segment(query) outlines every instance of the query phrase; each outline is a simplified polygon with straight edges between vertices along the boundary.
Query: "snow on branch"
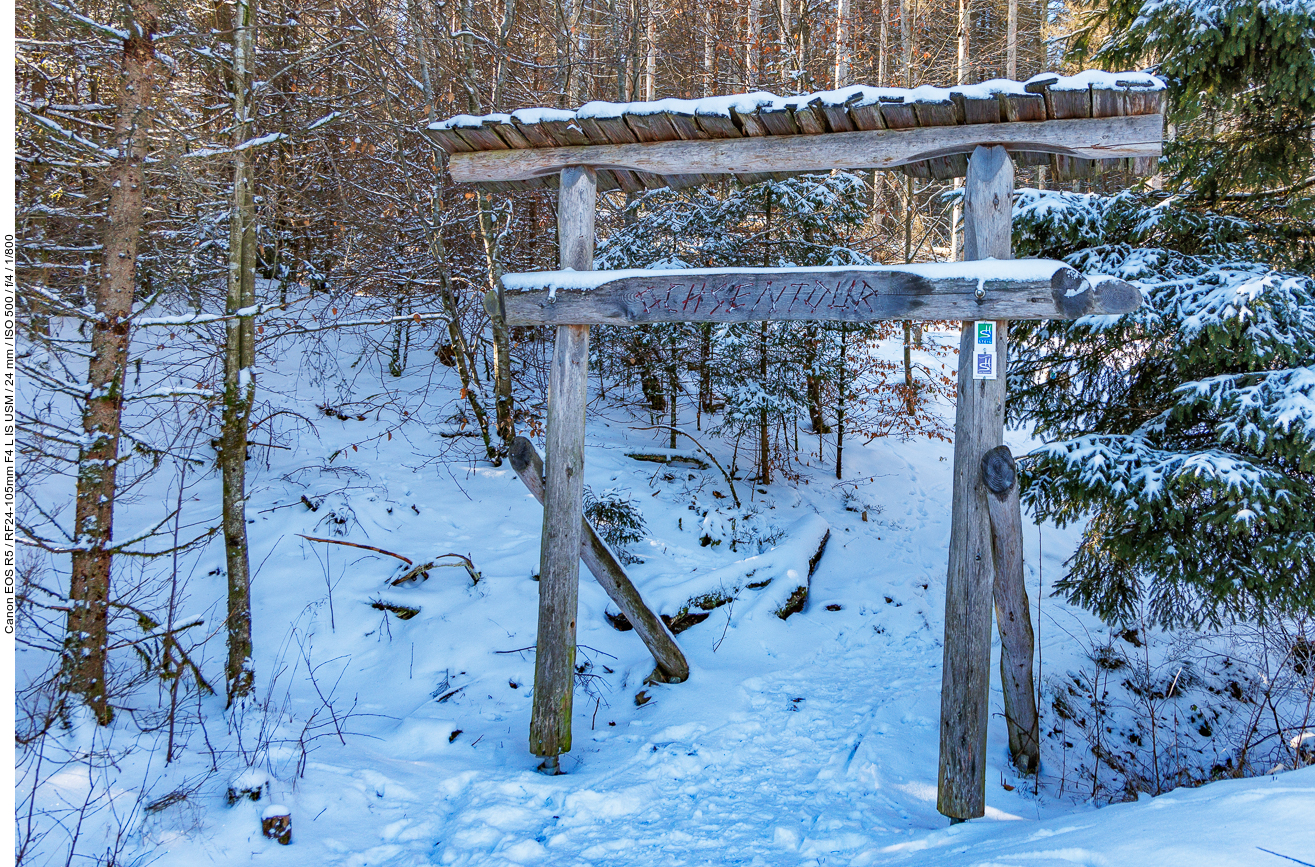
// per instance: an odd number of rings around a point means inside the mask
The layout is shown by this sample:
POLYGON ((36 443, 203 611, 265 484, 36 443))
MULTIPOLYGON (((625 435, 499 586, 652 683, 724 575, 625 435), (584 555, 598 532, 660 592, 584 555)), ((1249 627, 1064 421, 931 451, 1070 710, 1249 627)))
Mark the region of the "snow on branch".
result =
POLYGON ((1191 452, 1171 451, 1158 448, 1141 435, 1105 435, 1095 434, 1047 445, 1031 453, 1028 457, 1066 465, 1066 475, 1080 487, 1092 492, 1101 490, 1126 500, 1129 512, 1147 508, 1160 508, 1181 498, 1193 496, 1204 487, 1217 488, 1258 503, 1289 499, 1287 481, 1281 473, 1236 455, 1218 450, 1191 452))
POLYGON ((204 158, 237 153, 248 149, 282 141, 289 138, 288 133, 276 132, 251 139, 231 147, 223 147, 205 148, 183 154, 181 158, 186 159, 204 158))
POLYGON ((64 5, 53 0, 44 0, 47 6, 75 20, 94 31, 126 42, 129 37, 128 32, 110 26, 83 15, 64 5))

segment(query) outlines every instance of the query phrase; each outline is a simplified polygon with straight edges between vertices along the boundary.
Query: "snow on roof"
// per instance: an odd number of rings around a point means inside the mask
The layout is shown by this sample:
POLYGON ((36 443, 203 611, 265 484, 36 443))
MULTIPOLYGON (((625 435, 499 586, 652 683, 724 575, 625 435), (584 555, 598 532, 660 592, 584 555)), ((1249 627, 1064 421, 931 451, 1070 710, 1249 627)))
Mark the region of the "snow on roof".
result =
POLYGON ((508 114, 494 113, 478 116, 464 114, 430 124, 430 130, 477 128, 488 122, 507 122, 513 117, 522 124, 535 124, 543 121, 612 118, 670 113, 687 116, 713 116, 730 117, 732 108, 738 113, 749 113, 765 109, 799 108, 819 101, 824 106, 871 105, 883 102, 912 104, 946 103, 955 95, 968 99, 986 99, 1002 94, 1040 93, 1046 88, 1067 91, 1090 89, 1122 90, 1130 87, 1151 92, 1165 89, 1165 82, 1150 74, 1139 72, 1113 73, 1088 69, 1070 77, 1044 72, 1024 82, 1002 79, 945 88, 926 85, 910 88, 854 85, 839 89, 785 97, 766 92, 723 95, 692 99, 667 98, 648 102, 590 102, 573 111, 550 108, 524 108, 508 114))

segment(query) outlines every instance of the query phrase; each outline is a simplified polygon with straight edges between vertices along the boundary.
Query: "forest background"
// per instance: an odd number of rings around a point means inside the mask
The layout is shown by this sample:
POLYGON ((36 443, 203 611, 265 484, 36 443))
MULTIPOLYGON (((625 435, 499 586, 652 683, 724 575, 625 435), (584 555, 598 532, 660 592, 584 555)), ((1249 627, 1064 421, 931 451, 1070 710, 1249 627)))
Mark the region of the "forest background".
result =
MULTIPOLYGON (((210 689, 239 704, 253 692, 245 465, 290 447, 315 424, 261 389, 260 371, 292 352, 315 354, 342 331, 357 331, 393 378, 434 362, 457 373, 461 398, 440 417, 411 415, 412 398, 384 384, 369 400, 318 407, 325 418, 391 418, 383 438, 422 428, 445 448, 433 461, 500 463, 515 434, 541 435, 549 342, 538 329, 511 329, 487 315, 481 299, 507 273, 556 267, 554 196, 548 192, 477 193, 450 184, 441 152, 419 130, 453 114, 768 90, 784 96, 849 85, 950 85, 1095 65, 1157 69, 1171 81, 1169 159, 1146 181, 1125 172, 1068 180, 1044 166, 1021 170, 1015 254, 1066 256, 1097 246, 1085 264, 1182 291, 1126 331, 1022 331, 1015 419, 1070 442, 1097 434, 1119 437, 1098 444, 1129 479, 1177 460, 1163 521, 1124 529, 1118 547, 1089 534, 1066 590, 1114 622, 1148 600, 1162 624, 1217 625, 1232 618, 1303 617, 1311 608, 1312 464, 1311 125, 1311 4, 1078 3, 1043 0, 751 0, 747 3, 418 0, 383 2, 79 3, 21 0, 16 11, 16 194, 21 384, 18 584, 22 641, 50 662, 19 685, 18 748, 29 753, 85 706, 102 725, 149 686, 170 732, 182 697, 210 689), (193 624, 175 610, 171 557, 222 537, 228 600, 222 684, 193 664, 193 624), (162 477, 176 490, 211 472, 223 477, 219 523, 185 526, 166 503, 158 522, 129 537, 114 533, 114 515, 162 477), (1078 363, 1062 390, 1029 388, 1040 371, 1063 369, 1079 342, 1096 366, 1132 339, 1149 348, 1140 374, 1112 385, 1078 363), (1247 331, 1190 286, 1249 292, 1267 285, 1265 329, 1247 331), (1213 454, 1216 440, 1230 445, 1213 464, 1215 484, 1184 481, 1183 461, 1213 454), (1182 391, 1198 366, 1228 382, 1182 391), (1242 507, 1264 519, 1240 532, 1229 523, 1242 507), (1148 244, 1168 253, 1150 266, 1131 252, 1148 244), (1095 393, 1115 396, 1103 417, 1088 411, 1095 393)), ((653 424, 701 430, 735 444, 732 472, 765 484, 796 472, 800 428, 831 437, 825 459, 843 477, 844 438, 949 436, 933 405, 954 390, 942 371, 913 363, 924 325, 898 323, 860 331, 794 327, 596 329, 590 369, 653 424), (892 339, 904 346, 902 364, 867 350, 892 339)), ((742 186, 732 179, 694 192, 613 192, 600 195, 599 266, 886 263, 957 258, 955 183, 867 171, 742 186)), ((1061 449, 1037 460, 1028 500, 1039 515, 1067 520, 1122 515, 1130 496, 1117 474, 1093 480, 1061 449)), ((1282 653, 1309 646, 1299 624, 1282 653)))

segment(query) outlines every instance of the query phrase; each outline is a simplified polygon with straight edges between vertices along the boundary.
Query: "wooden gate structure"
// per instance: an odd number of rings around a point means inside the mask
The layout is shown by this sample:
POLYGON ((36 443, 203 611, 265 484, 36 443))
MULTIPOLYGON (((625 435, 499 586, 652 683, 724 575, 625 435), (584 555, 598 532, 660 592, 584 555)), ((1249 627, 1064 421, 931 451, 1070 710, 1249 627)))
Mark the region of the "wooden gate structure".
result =
POLYGON ((679 683, 689 669, 670 631, 648 607, 581 514, 589 325, 693 321, 962 319, 954 445, 952 523, 947 573, 938 809, 955 821, 984 815, 992 605, 1003 641, 1001 663, 1010 750, 1022 770, 1036 770, 1039 753, 1036 706, 1032 686, 1032 630, 1022 578, 1021 523, 1013 459, 1002 445, 1009 320, 1128 313, 1142 300, 1134 286, 1107 278, 1086 279, 1058 261, 1010 261, 1014 166, 1048 165, 1059 181, 1118 167, 1149 175, 1161 151, 1163 82, 1144 73, 1086 73, 940 89, 851 88, 786 98, 763 94, 625 104, 590 103, 576 110, 532 109, 480 117, 460 116, 430 126, 425 133, 448 154, 452 180, 498 191, 555 187, 560 271, 508 275, 485 302, 510 325, 555 325, 547 411, 545 468, 526 440, 518 440, 511 456, 518 473, 544 505, 531 745, 546 772, 558 773, 558 756, 570 750, 579 563, 582 557, 655 656, 655 679, 679 683), (592 273, 597 191, 679 188, 736 177, 744 183, 835 169, 897 169, 915 177, 965 177, 963 262, 885 267, 625 271, 592 273))

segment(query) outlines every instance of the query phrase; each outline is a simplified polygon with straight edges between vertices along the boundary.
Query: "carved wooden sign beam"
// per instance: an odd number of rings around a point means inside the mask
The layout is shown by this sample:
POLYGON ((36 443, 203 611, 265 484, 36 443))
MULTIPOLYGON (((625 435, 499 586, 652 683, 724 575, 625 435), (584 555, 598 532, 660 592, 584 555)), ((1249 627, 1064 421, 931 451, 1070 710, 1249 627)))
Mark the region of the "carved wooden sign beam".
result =
POLYGON ((665 175, 815 171, 870 168, 889 169, 937 157, 971 153, 978 146, 1002 145, 1009 151, 1049 153, 1089 159, 1109 159, 1158 156, 1161 152, 1163 119, 1159 113, 1149 115, 929 127, 897 130, 888 129, 805 135, 495 150, 450 154, 449 169, 454 182, 518 181, 547 176, 570 166, 633 170, 665 175))
MULTIPOLYGON (((1089 281, 1060 261, 1040 260, 1012 261, 825 268, 638 270, 606 272, 539 272, 504 275, 505 316, 509 325, 636 325, 666 322, 739 322, 769 320, 812 320, 816 321, 1070 319, 1091 314, 1123 314, 1141 304, 1141 293, 1131 284, 1110 278, 1089 281)), ((497 304, 497 294, 490 293, 487 303, 497 304)))

